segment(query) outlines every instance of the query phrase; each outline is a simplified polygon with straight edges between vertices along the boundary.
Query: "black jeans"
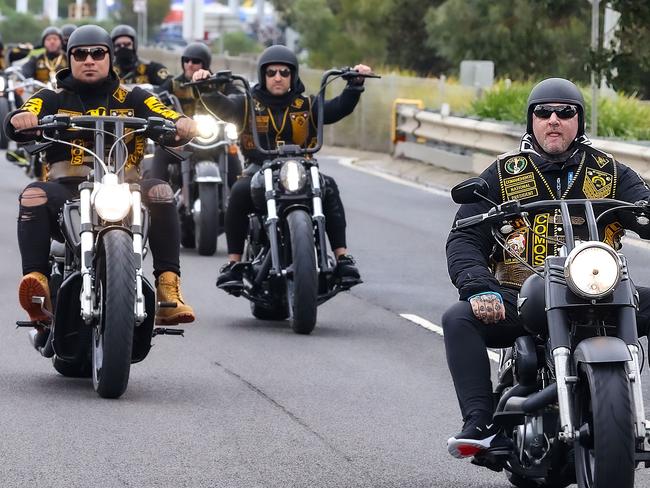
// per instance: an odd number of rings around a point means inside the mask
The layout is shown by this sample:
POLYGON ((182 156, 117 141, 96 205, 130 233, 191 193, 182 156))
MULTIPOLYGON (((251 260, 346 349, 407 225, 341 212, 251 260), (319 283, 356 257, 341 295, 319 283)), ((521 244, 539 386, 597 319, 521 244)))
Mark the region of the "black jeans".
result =
MULTIPOLYGON (((20 205, 17 228, 18 240, 22 261, 23 275, 36 271, 48 276, 50 271, 48 264, 51 238, 63 241, 58 222, 58 217, 66 200, 78 197, 78 185, 80 180, 65 181, 31 182, 22 193, 31 188, 40 188, 46 193, 47 201, 44 205, 32 206, 20 205)), ((148 238, 153 258, 154 275, 158 277, 162 272, 171 271, 180 275, 179 251, 180 247, 180 229, 178 217, 172 197, 171 189, 164 181, 152 179, 139 181, 142 191, 142 200, 149 210, 150 218, 149 234, 148 238), (163 192, 156 192, 154 187, 164 184, 163 192)))
MULTIPOLYGON (((248 215, 256 211, 251 196, 251 176, 245 175, 238 179, 232 188, 225 218, 225 229, 229 254, 243 254, 248 227, 248 215)), ((323 204, 323 211, 326 221, 326 230, 332 250, 346 246, 346 221, 344 208, 337 185, 334 179, 321 173, 324 183, 322 200, 323 204)))
MULTIPOLYGON (((486 325, 474 316, 470 303, 466 301, 460 301, 451 306, 443 315, 442 324, 448 365, 454 384, 462 415, 464 419, 473 413, 478 411, 492 415, 494 408, 490 375, 490 364, 486 348, 499 348, 512 346, 517 337, 528 334, 523 327, 517 313, 517 291, 504 287, 501 292, 506 309, 506 319, 496 324, 486 325)), ((637 314, 637 324, 639 336, 647 335, 650 322, 650 288, 636 287, 639 294, 639 310, 637 314)))

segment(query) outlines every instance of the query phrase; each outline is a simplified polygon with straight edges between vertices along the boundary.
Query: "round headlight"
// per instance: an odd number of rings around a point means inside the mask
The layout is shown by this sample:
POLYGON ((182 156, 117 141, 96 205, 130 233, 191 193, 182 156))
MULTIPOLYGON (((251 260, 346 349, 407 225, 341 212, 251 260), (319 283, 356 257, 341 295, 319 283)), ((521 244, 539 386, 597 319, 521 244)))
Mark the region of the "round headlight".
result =
POLYGON ((131 194, 128 183, 118 184, 112 183, 102 183, 95 196, 94 203, 96 211, 101 219, 110 222, 118 222, 122 220, 129 214, 131 207, 131 194))
POLYGON ((302 164, 295 160, 289 160, 284 162, 280 171, 280 181, 285 190, 289 192, 296 192, 300 190, 304 187, 306 179, 306 172, 302 164))
POLYGON ((564 270, 565 278, 570 289, 578 295, 588 299, 602 298, 612 292, 620 280, 622 264, 618 254, 610 247, 603 243, 595 241, 589 241, 576 246, 567 257, 564 270))
POLYGON ((201 144, 210 144, 218 138, 219 134, 219 126, 215 118, 210 115, 202 114, 197 114, 193 118, 197 125, 197 130, 198 134, 196 138, 201 144))

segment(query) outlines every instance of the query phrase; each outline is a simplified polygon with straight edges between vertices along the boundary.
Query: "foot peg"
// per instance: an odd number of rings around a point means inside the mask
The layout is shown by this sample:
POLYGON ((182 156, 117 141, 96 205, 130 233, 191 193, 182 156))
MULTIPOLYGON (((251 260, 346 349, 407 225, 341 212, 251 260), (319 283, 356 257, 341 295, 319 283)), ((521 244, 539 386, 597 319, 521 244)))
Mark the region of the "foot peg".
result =
POLYGON ((349 278, 351 277, 345 278, 346 277, 342 278, 341 279, 339 285, 341 291, 346 291, 350 289, 355 286, 363 283, 363 280, 359 278, 349 278))
POLYGON ((162 327, 157 327, 155 328, 154 328, 152 336, 161 335, 173 335, 184 336, 184 329, 173 329, 162 327))
POLYGON ((177 302, 157 302, 158 308, 176 308, 177 306, 177 302))
POLYGON ((32 299, 32 303, 40 305, 41 310, 50 320, 54 320, 54 315, 50 311, 45 308, 45 297, 41 296, 33 296, 32 299))

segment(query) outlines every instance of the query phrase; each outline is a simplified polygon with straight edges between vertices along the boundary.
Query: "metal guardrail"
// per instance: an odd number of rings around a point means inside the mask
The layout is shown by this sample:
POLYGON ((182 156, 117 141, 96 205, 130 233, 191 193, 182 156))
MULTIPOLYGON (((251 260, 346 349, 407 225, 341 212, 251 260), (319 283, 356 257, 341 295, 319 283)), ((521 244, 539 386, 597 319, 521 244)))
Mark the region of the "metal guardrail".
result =
MULTIPOLYGON (((518 147, 524 128, 500 123, 483 121, 451 116, 444 116, 439 113, 419 109, 411 104, 403 105, 396 103, 394 112, 395 132, 393 136, 396 154, 419 159, 431 164, 461 171, 479 173, 493 161, 496 155, 514 150, 518 147), (443 160, 446 152, 453 163, 443 160)), ((645 179, 650 179, 650 147, 617 141, 598 139, 592 139, 593 146, 611 154, 618 160, 634 169, 645 179)))

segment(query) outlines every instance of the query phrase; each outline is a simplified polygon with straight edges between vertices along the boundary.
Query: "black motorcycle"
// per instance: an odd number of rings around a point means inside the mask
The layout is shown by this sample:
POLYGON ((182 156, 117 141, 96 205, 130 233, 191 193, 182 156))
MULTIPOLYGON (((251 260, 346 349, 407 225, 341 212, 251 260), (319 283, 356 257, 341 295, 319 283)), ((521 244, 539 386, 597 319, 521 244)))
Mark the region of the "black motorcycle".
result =
MULTIPOLYGON (((92 376, 94 388, 102 398, 120 397, 127 388, 131 363, 142 361, 150 350, 152 337, 158 334, 183 334, 181 329, 154 328, 155 308, 155 291, 141 271, 148 228, 148 211, 141 205, 140 185, 125 183, 125 166, 128 156, 124 139, 145 131, 152 136, 162 137, 175 134, 174 124, 161 118, 144 119, 108 116, 71 116, 56 115, 44 117, 36 128, 42 131, 45 142, 27 147, 32 155, 44 151, 50 144, 59 143, 60 132, 68 130, 93 131, 95 140, 96 154, 80 145, 68 143, 94 157, 94 169, 88 179, 79 185, 80 198, 65 203, 58 221, 64 242, 52 241, 50 254, 51 276, 49 281, 53 312, 44 309, 45 297, 33 297, 51 319, 49 324, 20 321, 16 325, 31 328, 30 337, 34 346, 44 357, 53 358, 54 369, 65 376, 82 377, 92 376), (105 147, 105 137, 115 138, 109 150, 105 147)), ((163 303, 158 306, 176 306, 163 303)))
MULTIPOLYGON (((249 216, 249 232, 243 261, 237 265, 242 271, 244 287, 240 289, 229 288, 225 291, 237 296, 242 296, 250 301, 253 316, 265 320, 283 320, 290 317, 292 329, 298 334, 309 334, 314 330, 317 318, 317 306, 357 284, 357 280, 342 280, 334 274, 335 261, 328 251, 322 202, 323 182, 317 160, 312 157, 323 146, 324 94, 327 84, 337 78, 350 79, 355 77, 380 78, 373 74, 361 74, 353 69, 329 70, 323 74, 318 95, 317 142, 313 148, 286 144, 269 151, 260 145, 256 124, 251 124, 254 143, 257 150, 269 158, 252 177, 250 194, 257 211, 249 216)), ((248 99, 249 120, 255 120, 250 86, 245 78, 232 74, 231 79, 241 82, 248 99)), ((210 83, 216 81, 214 76, 192 84, 210 83)))
POLYGON ((482 178, 473 178, 452 188, 452 198, 457 203, 472 203, 485 200, 494 205, 488 212, 456 221, 454 230, 480 225, 489 227, 497 244, 532 272, 519 291, 518 310, 524 328, 531 334, 517 339, 513 347, 502 353, 495 396, 497 404, 494 421, 512 441, 514 449, 476 454, 472 463, 498 471, 506 470, 511 484, 520 487, 564 487, 577 482, 579 488, 633 488, 635 469, 640 463, 650 463, 649 426, 645 417, 639 356, 643 350, 638 341, 635 311, 637 307, 638 295, 629 276, 625 256, 600 240, 599 229, 609 222, 618 222, 628 229, 641 229, 650 223, 650 210, 645 202, 634 204, 613 200, 550 200, 523 204, 515 200, 496 205, 487 198, 488 186, 482 178), (552 239, 560 248, 559 255, 546 257, 543 268, 531 268, 506 238, 519 231, 537 237, 527 217, 531 211, 560 215, 564 233, 562 240, 539 235, 539 239, 552 239), (577 222, 583 222, 589 240, 577 241, 577 222))
MULTIPOLYGON (((229 157, 237 157, 237 147, 238 133, 235 125, 221 120, 212 113, 194 114, 193 118, 197 123, 198 136, 188 143, 180 153, 183 157, 180 163, 170 164, 168 168, 169 182, 173 189, 181 223, 181 244, 186 248, 197 248, 199 255, 214 255, 217 249, 217 239, 224 231, 224 223, 229 191, 229 157)), ((167 92, 163 92, 158 95, 167 104, 182 114, 182 108, 177 96, 167 92)))

